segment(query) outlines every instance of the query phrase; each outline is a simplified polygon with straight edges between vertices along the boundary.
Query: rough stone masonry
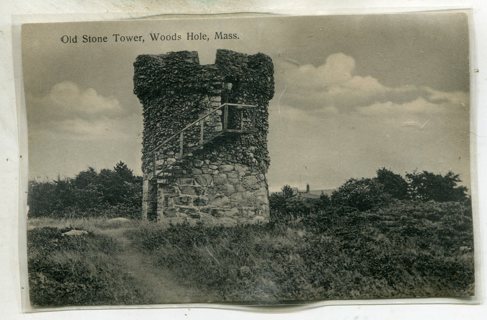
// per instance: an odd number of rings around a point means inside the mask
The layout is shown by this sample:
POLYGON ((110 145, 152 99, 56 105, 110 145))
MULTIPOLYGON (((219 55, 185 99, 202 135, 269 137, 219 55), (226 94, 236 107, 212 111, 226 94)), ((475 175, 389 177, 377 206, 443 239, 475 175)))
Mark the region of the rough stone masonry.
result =
POLYGON ((274 93, 273 63, 269 57, 261 53, 251 55, 225 50, 217 50, 215 63, 211 65, 200 65, 197 52, 181 51, 158 55, 139 55, 134 64, 134 92, 142 103, 144 120, 142 168, 144 177, 143 188, 143 207, 142 218, 173 223, 195 223, 232 225, 236 224, 266 222, 269 218, 268 184, 265 176, 270 162, 267 146, 268 122, 268 104, 274 93))

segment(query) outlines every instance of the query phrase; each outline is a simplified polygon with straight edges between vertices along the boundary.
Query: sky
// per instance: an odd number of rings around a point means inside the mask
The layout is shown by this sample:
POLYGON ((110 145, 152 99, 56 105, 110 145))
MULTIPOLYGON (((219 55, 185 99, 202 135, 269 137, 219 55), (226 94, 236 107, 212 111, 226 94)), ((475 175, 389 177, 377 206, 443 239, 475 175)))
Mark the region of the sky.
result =
POLYGON ((418 170, 446 173, 451 170, 459 174, 465 185, 469 186, 469 52, 467 16, 461 13, 436 13, 354 16, 228 18, 206 20, 154 20, 113 22, 27 25, 23 27, 23 72, 28 123, 29 159, 29 178, 52 179, 58 176, 69 177, 90 166, 99 169, 112 167, 121 159, 137 174, 141 174, 142 107, 133 92, 133 63, 138 54, 161 54, 169 51, 198 50, 201 64, 213 64, 216 50, 222 48, 253 54, 261 51, 271 57, 275 68, 275 94, 269 105, 269 132, 268 141, 271 163, 267 176, 270 190, 275 192, 286 183, 303 189, 307 183, 313 189, 336 188, 350 178, 373 177, 378 168, 385 167, 401 174, 418 170), (62 35, 87 35, 112 37, 114 33, 143 35, 145 43, 61 43, 62 35), (186 41, 186 32, 202 32, 212 35, 217 31, 239 33, 239 40, 186 41), (182 41, 150 41, 149 32, 183 35, 182 41))

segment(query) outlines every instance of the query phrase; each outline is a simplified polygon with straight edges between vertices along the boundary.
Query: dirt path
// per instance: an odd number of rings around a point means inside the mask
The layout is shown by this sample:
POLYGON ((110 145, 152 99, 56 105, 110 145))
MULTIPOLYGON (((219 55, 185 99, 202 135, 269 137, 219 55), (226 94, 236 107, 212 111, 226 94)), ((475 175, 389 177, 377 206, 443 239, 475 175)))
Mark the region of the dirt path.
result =
POLYGON ((116 229, 107 229, 102 231, 102 233, 113 238, 121 245, 122 249, 117 255, 117 258, 125 265, 126 269, 134 278, 141 288, 147 291, 150 300, 148 303, 156 304, 202 302, 208 299, 205 294, 194 288, 186 287, 181 286, 168 270, 155 266, 153 257, 149 256, 139 249, 134 246, 132 242, 125 234, 128 229, 124 228, 118 228, 116 229))

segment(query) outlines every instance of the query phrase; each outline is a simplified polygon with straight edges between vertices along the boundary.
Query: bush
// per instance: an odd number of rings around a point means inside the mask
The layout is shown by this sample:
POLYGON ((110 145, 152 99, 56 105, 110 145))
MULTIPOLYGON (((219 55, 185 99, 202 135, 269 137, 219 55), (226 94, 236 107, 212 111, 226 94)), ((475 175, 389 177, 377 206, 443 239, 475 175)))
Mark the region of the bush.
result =
POLYGON ((384 191, 384 186, 374 179, 363 178, 361 179, 350 179, 337 190, 332 193, 331 201, 334 206, 347 206, 356 208, 361 211, 368 210, 386 203, 390 200, 391 196, 384 191))
POLYGON ((415 172, 406 174, 409 184, 408 190, 410 198, 426 201, 431 200, 442 202, 453 201, 468 201, 467 188, 463 186, 459 186, 458 183, 461 182, 459 175, 449 171, 446 175, 436 174, 426 171, 421 172, 415 172))
POLYGON ((270 195, 269 200, 271 222, 287 222, 306 217, 311 215, 324 207, 328 204, 329 199, 325 197, 318 199, 307 199, 296 196, 287 198, 281 194, 275 193, 270 195))
POLYGON ((408 192, 408 184, 406 180, 402 176, 391 171, 385 168, 380 168, 382 169, 377 170, 377 174, 376 181, 382 185, 385 192, 391 195, 391 197, 402 200, 407 198, 408 192))

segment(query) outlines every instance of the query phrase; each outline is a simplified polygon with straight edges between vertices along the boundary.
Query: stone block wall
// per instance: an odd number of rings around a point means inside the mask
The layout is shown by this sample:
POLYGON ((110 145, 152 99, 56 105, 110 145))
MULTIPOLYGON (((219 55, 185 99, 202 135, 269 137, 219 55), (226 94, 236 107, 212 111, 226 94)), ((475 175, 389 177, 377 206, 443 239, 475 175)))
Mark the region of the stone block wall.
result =
POLYGON ((199 65, 197 52, 173 52, 161 55, 141 55, 135 61, 134 91, 143 105, 144 125, 142 168, 144 175, 143 217, 159 221, 221 224, 251 223, 267 221, 269 217, 268 190, 265 174, 269 164, 267 145, 268 117, 267 104, 274 94, 273 66, 271 59, 264 54, 248 55, 227 50, 218 50, 214 65, 199 65), (230 133, 223 130, 222 109, 212 112, 224 102, 250 104, 257 107, 234 114, 241 116, 252 113, 244 124, 253 130, 243 133, 230 133), (179 131, 191 123, 205 117, 183 132, 183 142, 178 135, 179 131), (232 90, 225 90, 229 83, 232 90))

